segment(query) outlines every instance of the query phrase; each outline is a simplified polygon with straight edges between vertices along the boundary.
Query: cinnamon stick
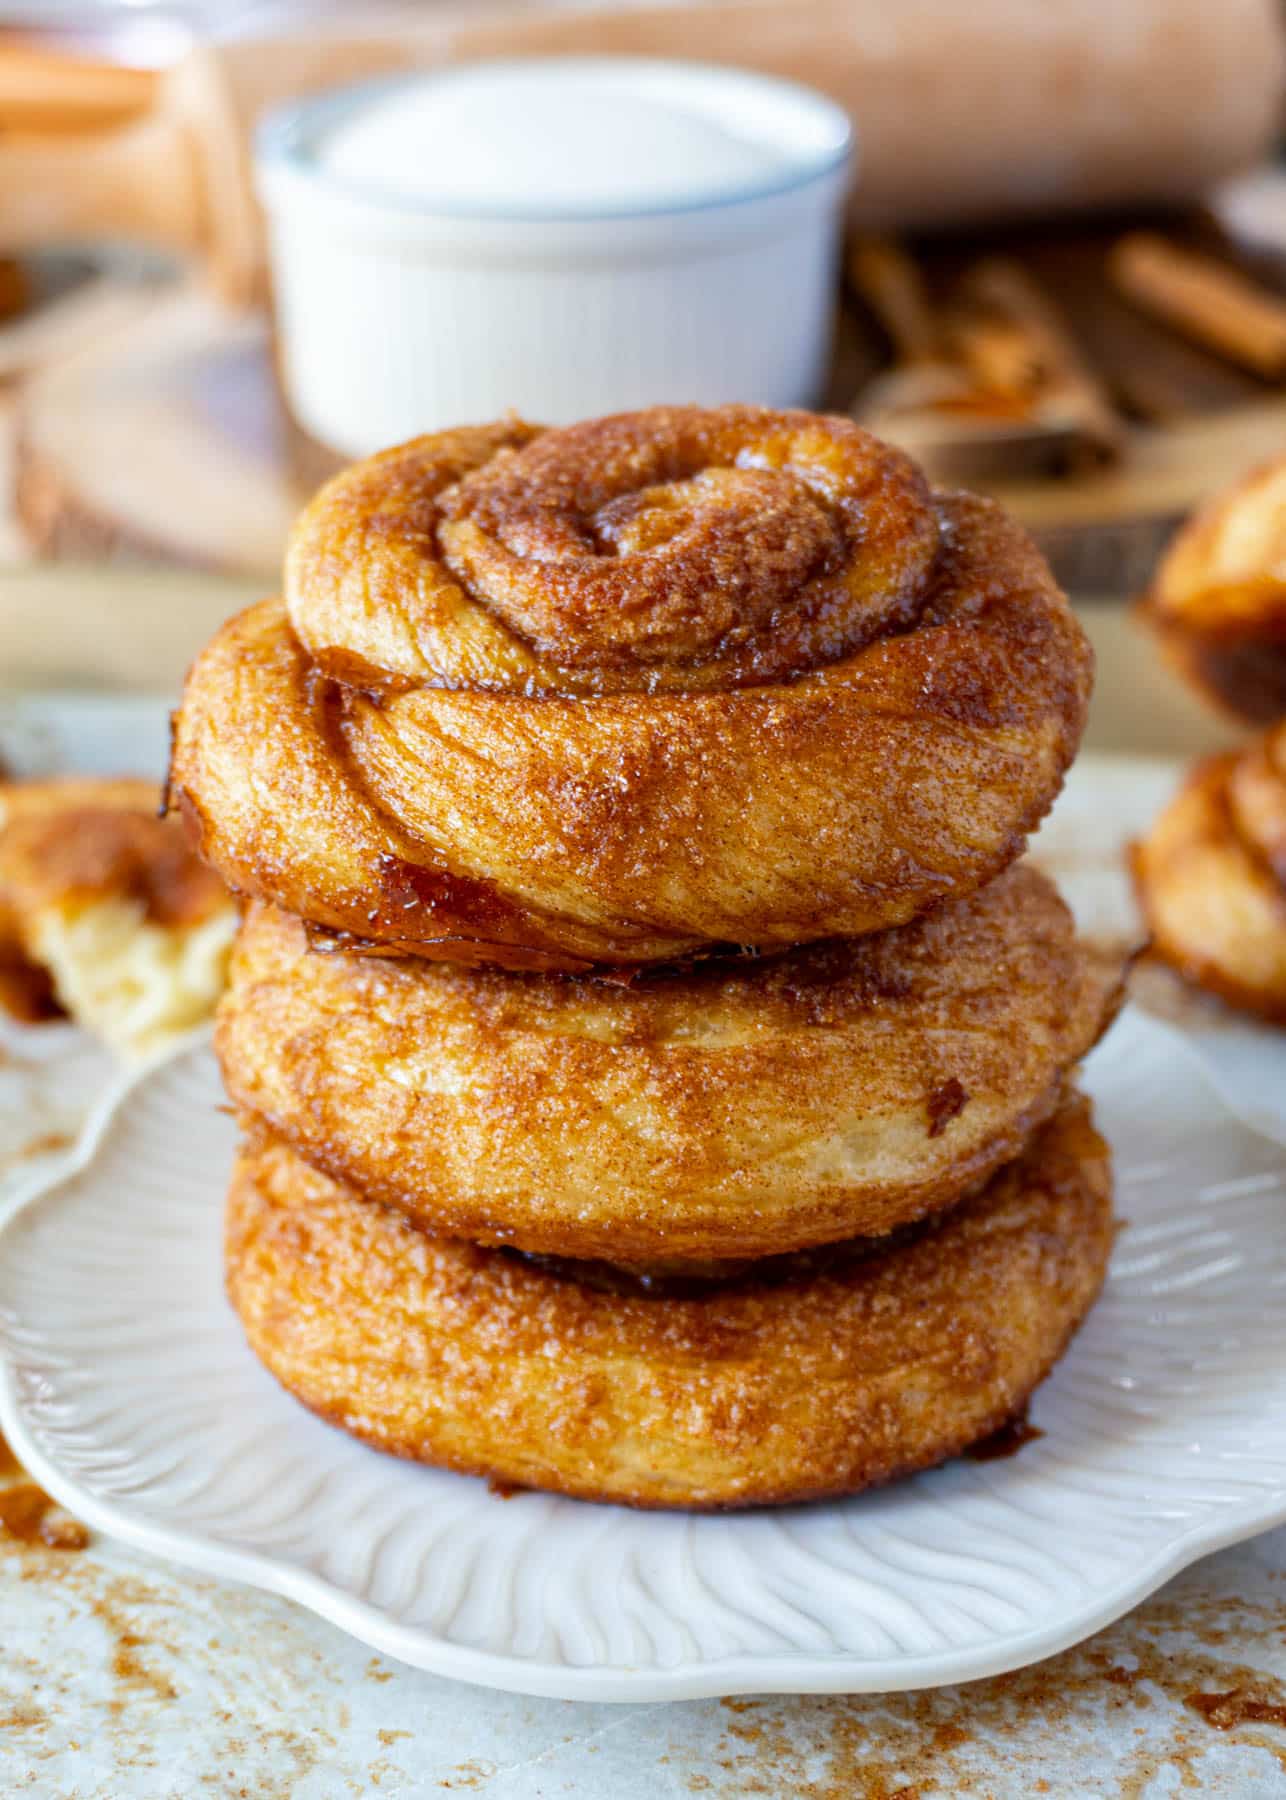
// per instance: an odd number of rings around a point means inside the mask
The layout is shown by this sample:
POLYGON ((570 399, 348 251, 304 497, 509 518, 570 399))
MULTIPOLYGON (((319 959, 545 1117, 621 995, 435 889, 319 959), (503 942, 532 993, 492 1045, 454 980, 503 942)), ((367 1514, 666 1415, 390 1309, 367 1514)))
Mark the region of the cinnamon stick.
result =
POLYGON ((871 311, 891 341, 898 361, 907 364, 932 364, 942 360, 941 333, 927 297, 922 276, 912 257, 893 239, 871 235, 855 237, 848 246, 844 268, 852 291, 871 311))
POLYGON ((1124 428, 1105 387, 1082 354, 1054 304, 1022 264, 996 256, 982 260, 967 271, 961 285, 959 301, 950 318, 955 349, 981 386, 1029 397, 1043 417, 1073 425, 1083 436, 1085 450, 1092 458, 1117 457, 1124 445, 1124 428))
POLYGON ((1132 303, 1198 343, 1268 380, 1286 377, 1286 302, 1239 271, 1213 258, 1182 249, 1157 233, 1132 233, 1115 243, 1108 260, 1109 275, 1120 292, 1132 303))

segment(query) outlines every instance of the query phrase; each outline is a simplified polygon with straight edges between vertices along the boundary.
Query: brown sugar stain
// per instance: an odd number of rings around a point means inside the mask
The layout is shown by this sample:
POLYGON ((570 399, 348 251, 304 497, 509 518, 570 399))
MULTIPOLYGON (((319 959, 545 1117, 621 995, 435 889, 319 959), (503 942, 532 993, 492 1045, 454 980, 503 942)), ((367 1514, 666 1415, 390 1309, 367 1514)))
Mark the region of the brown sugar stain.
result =
POLYGON ((145 1697, 169 1703, 179 1698, 179 1690, 164 1672, 156 1668, 143 1653, 160 1647, 140 1630, 136 1604, 127 1590, 115 1591, 109 1589, 90 1596, 89 1611, 107 1632, 110 1646, 109 1666, 117 1690, 115 1698, 109 1704, 113 1712, 120 1712, 145 1697))
POLYGON ((495 1764, 475 1759, 471 1759, 456 1766, 449 1777, 443 1779, 440 1785, 445 1789, 467 1791, 479 1791, 498 1772, 495 1764))
POLYGON ((43 1709, 28 1702, 21 1702, 0 1713, 0 1731, 13 1730, 43 1730, 49 1722, 49 1716, 43 1709))
MULTIPOLYGON (((326 1792, 368 1792, 366 1770, 345 1754, 348 1745, 331 1727, 352 1728, 344 1706, 326 1701, 310 1681, 341 1687, 332 1654, 320 1648, 288 1609, 264 1597, 194 1576, 176 1580, 115 1569, 99 1556, 69 1557, 33 1552, 6 1559, 7 1579, 36 1587, 58 1611, 47 1644, 36 1649, 7 1640, 5 1674, 19 1690, 0 1695, 0 1725, 15 1732, 8 1748, 52 1761, 83 1748, 87 1736, 126 1785, 124 1770, 158 1769, 155 1720, 163 1708, 179 1727, 195 1705, 210 1770, 229 1770, 227 1792, 259 1800, 295 1800, 312 1776, 326 1792), (104 1632, 95 1655, 59 1654, 59 1646, 91 1625, 104 1632), (252 1644, 265 1678, 247 1688, 248 1644, 252 1644), (177 1692, 189 1667, 201 1671, 200 1692, 177 1692), (322 1703, 303 1720, 296 1703, 311 1695, 322 1703), (38 1723, 27 1695, 36 1694, 47 1716, 38 1723), (218 1635, 198 1627, 217 1618, 228 1627, 218 1635), (30 1749, 43 1726, 52 1743, 30 1749), (231 1772, 245 1769, 248 1779, 238 1788, 231 1772)), ((387 1783, 388 1792, 403 1792, 405 1776, 387 1783)))
POLYGON ((1015 1790, 1039 1792, 1054 1743, 1074 1757, 1078 1739, 1092 1755, 1110 1730, 1116 1744, 1129 1729, 1152 1740, 1114 1757, 1114 1793, 1138 1800, 1162 1773, 1182 1791, 1204 1792, 1203 1756, 1221 1732, 1237 1731, 1237 1743, 1266 1752, 1286 1770, 1286 1742, 1259 1727, 1286 1725, 1286 1680, 1264 1669, 1224 1660, 1207 1647, 1226 1641, 1253 1645, 1275 1659, 1282 1651, 1284 1607, 1272 1592, 1261 1604, 1187 1586, 1146 1603, 1133 1615, 1076 1648, 1026 1670, 957 1688, 891 1695, 724 1701, 727 1723, 714 1757, 722 1771, 711 1789, 719 1800, 790 1793, 792 1800, 925 1800, 945 1794, 980 1797, 994 1793, 997 1745, 1005 1745, 1005 1771, 1015 1790), (1180 1631, 1190 1644, 1171 1647, 1180 1631))
POLYGON ((1192 1692, 1184 1697, 1184 1704, 1217 1730, 1226 1731, 1247 1723, 1264 1723, 1286 1728, 1286 1697, 1270 1700, 1234 1688, 1218 1692, 1192 1692))

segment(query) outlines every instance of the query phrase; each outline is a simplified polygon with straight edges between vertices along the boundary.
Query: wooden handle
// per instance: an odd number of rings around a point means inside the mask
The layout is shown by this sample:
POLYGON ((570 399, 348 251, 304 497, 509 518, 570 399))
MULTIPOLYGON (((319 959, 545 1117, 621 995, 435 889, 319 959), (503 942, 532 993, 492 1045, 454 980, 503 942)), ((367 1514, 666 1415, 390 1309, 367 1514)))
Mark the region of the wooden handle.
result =
POLYGON ((155 101, 158 79, 154 72, 65 56, 36 46, 0 43, 0 131, 51 133, 91 131, 117 127, 147 112, 155 101))
POLYGON ((1109 259, 1109 272, 1120 291, 1133 303, 1204 346, 1269 380, 1286 376, 1286 303, 1236 270, 1209 257, 1183 250, 1155 233, 1132 233, 1117 242, 1109 259))
POLYGON ((170 119, 146 119, 121 131, 57 136, 27 135, 0 136, 0 253, 20 251, 77 239, 115 237, 142 241, 187 253, 199 247, 201 228, 200 190, 190 140, 181 125, 170 119))

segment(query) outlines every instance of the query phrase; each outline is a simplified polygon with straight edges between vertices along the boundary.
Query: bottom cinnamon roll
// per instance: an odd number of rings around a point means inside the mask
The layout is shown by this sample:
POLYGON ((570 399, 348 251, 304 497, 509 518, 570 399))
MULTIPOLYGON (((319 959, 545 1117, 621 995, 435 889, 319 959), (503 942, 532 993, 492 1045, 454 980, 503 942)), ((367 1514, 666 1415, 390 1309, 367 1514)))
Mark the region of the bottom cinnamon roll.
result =
POLYGON ((1277 764, 1286 758, 1286 733, 1280 728, 1246 753, 1220 755, 1198 764, 1131 855, 1138 900, 1152 935, 1152 952, 1185 979, 1229 1004, 1286 1025, 1286 779, 1277 764))
POLYGON ((226 1245, 228 1290, 255 1354, 310 1409, 386 1452, 517 1486, 642 1507, 708 1509, 781 1503, 848 1494, 939 1463, 1007 1423, 1059 1358, 1102 1285, 1113 1238, 1109 1151, 1092 1126, 1088 1103, 1074 1095, 981 1193, 910 1237, 766 1279, 751 1273, 687 1298, 604 1290, 506 1251, 431 1237, 392 1211, 316 1172, 270 1135, 245 1146, 231 1182, 226 1245))

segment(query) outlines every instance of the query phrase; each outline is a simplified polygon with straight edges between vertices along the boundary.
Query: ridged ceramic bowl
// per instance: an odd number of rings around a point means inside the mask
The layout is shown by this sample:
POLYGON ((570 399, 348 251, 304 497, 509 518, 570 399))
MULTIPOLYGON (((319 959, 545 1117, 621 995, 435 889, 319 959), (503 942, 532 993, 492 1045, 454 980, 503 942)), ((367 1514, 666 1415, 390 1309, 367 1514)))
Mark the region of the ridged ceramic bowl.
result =
POLYGON ((418 433, 502 416, 511 409, 549 425, 659 402, 812 404, 819 396, 829 353, 841 208, 854 153, 844 110, 809 88, 745 71, 693 63, 582 57, 488 64, 384 78, 299 102, 268 116, 257 138, 257 185, 267 216, 284 391, 294 423, 313 441, 344 457, 360 456, 418 433), (772 170, 752 179, 616 203, 532 194, 492 203, 459 197, 444 166, 436 193, 433 169, 419 171, 422 194, 398 193, 396 168, 387 188, 328 167, 326 140, 376 103, 423 82, 428 105, 436 89, 474 79, 479 67, 514 85, 553 79, 610 112, 611 96, 640 96, 683 117, 709 119, 772 147, 772 170))

